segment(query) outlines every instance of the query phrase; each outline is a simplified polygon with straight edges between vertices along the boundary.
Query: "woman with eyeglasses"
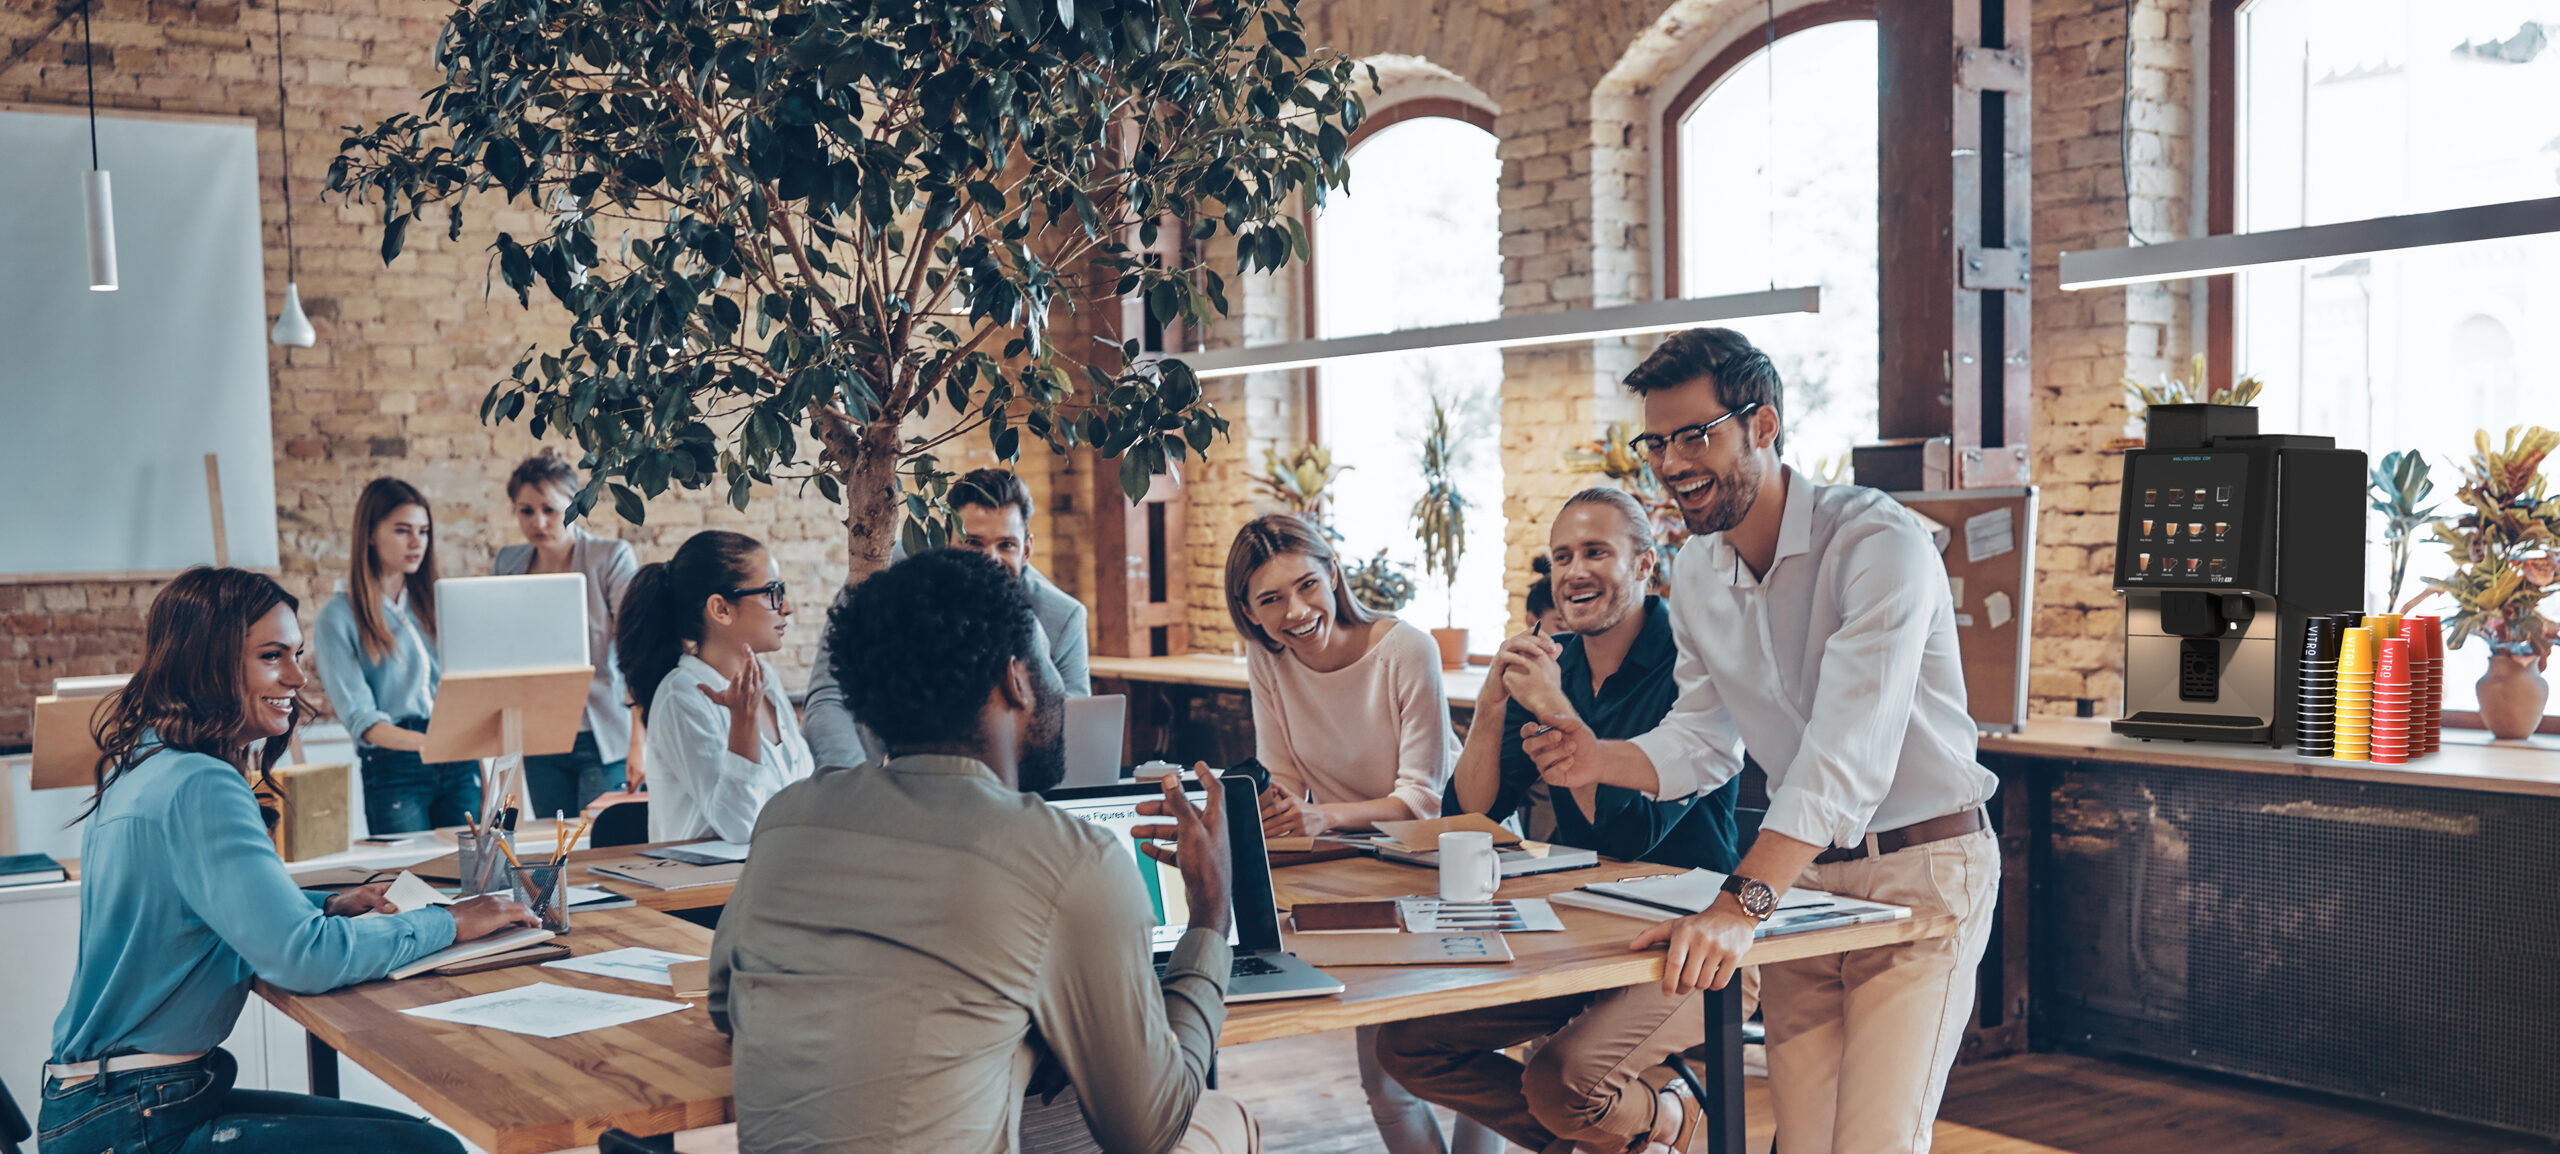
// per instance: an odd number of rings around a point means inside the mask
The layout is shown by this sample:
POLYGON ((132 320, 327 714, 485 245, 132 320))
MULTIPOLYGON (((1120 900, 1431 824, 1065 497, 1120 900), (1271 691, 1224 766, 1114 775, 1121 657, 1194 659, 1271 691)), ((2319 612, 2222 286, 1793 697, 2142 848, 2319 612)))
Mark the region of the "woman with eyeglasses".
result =
POLYGON ((747 843, 764 803, 784 787, 812 774, 814 761, 781 685, 761 656, 781 648, 792 610, 777 562, 757 540, 741 534, 710 529, 688 539, 668 562, 645 565, 635 574, 618 616, 616 657, 645 727, 643 750, 649 770, 649 837, 653 842, 710 838, 747 843))

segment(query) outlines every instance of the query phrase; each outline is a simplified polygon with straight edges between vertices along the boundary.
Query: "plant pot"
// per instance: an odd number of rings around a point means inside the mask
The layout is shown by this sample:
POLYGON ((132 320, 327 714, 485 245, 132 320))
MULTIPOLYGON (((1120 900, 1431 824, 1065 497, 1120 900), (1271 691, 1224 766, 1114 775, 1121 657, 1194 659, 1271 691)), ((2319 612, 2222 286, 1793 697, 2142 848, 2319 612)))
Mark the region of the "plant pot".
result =
POLYGON ((2549 694, 2549 685, 2529 661, 2502 655, 2492 655, 2487 673, 2477 683, 2478 705, 2483 724, 2498 739, 2521 739, 2537 731, 2549 694))
POLYGON ((1467 662, 1469 630, 1462 628, 1442 628, 1430 630, 1431 635, 1438 646, 1443 670, 1458 670, 1464 668, 1467 662))

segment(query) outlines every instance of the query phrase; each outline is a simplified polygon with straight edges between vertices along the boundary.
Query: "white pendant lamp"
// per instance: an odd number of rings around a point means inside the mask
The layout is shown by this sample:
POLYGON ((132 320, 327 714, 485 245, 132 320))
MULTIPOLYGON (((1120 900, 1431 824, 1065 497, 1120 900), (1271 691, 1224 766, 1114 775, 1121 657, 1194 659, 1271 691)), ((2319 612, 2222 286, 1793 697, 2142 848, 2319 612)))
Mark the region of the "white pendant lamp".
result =
POLYGON ((2344 259, 2392 251, 2560 232, 2560 196, 2262 232, 2210 236, 2148 245, 2059 254, 2060 288, 2071 291, 2216 275, 2318 261, 2344 259))
POLYGON ((1495 320, 1355 336, 1285 342, 1269 345, 1179 355, 1195 376, 1203 379, 1317 366, 1357 358, 1415 351, 1463 348, 1504 348, 1587 341, 1674 330, 1728 319, 1819 312, 1819 287, 1811 286, 1701 298, 1651 301, 1628 305, 1556 313, 1512 315, 1495 320))
POLYGON ((289 139, 286 123, 287 103, 283 50, 284 34, 281 18, 281 0, 275 0, 276 52, 280 170, 279 175, 288 259, 288 285, 281 312, 270 333, 272 343, 278 346, 308 348, 316 345, 316 332, 301 305, 295 276, 297 256, 292 227, 289 139))
POLYGON ((118 289, 110 174, 99 167, 98 158, 94 72, 94 49, 90 29, 90 4, 84 4, 82 10, 85 67, 87 74, 92 169, 84 175, 84 198, 90 287, 92 291, 110 292, 118 289))

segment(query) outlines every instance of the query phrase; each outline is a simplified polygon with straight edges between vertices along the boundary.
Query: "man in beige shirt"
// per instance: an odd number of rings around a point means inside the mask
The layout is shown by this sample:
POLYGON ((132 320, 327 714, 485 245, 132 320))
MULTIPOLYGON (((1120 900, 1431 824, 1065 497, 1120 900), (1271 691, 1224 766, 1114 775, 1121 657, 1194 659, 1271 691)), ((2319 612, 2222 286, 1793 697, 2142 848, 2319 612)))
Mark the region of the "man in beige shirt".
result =
POLYGON ((1258 1131, 1240 1103, 1204 1086, 1222 1024, 1231 957, 1230 856, 1217 776, 1201 770, 1205 807, 1190 806, 1175 781, 1139 811, 1166 821, 1134 829, 1144 853, 1180 868, 1192 921, 1160 981, 1151 966, 1152 911, 1128 850, 1108 831, 1052 809, 1035 795, 1063 774, 1062 692, 1028 599, 999 565, 975 554, 943 550, 908 559, 867 580, 832 614, 830 659, 855 706, 890 747, 885 765, 828 769, 777 794, 757 822, 752 852, 714 941, 709 1002, 715 1022, 732 1035, 739 1145, 760 1152, 1013 1154, 1023 1097, 1036 1078, 1075 1086, 1093 1136, 1106 1152, 1226 1154, 1259 1150, 1258 1131))

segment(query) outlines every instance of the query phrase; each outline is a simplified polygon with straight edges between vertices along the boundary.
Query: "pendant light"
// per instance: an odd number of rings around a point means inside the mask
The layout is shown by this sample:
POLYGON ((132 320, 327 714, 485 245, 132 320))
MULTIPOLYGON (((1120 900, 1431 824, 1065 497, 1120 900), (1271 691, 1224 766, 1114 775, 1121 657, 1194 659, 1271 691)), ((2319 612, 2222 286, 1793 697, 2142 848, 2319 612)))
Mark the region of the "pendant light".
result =
POLYGON ((288 106, 284 70, 284 32, 281 20, 281 0, 274 0, 276 32, 276 58, 280 165, 279 174, 288 262, 288 286, 281 313, 270 333, 271 340, 276 346, 309 348, 316 344, 316 332, 300 304, 296 279, 296 249, 292 226, 289 142, 286 120, 288 106))
POLYGON ((90 287, 92 291, 110 292, 118 289, 110 174, 98 166, 93 40, 91 36, 90 9, 93 3, 84 3, 82 9, 84 56, 87 79, 92 168, 84 176, 84 195, 90 287))

